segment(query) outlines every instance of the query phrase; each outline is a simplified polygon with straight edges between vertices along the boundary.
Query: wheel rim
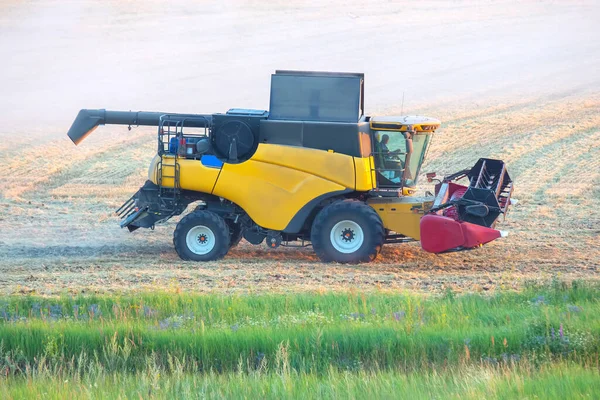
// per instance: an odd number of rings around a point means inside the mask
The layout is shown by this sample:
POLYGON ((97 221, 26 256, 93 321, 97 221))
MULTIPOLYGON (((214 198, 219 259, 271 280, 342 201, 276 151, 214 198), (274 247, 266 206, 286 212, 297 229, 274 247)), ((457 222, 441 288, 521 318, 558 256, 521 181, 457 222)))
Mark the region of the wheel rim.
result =
POLYGON ((364 235, 362 229, 356 222, 348 220, 343 220, 334 225, 330 233, 330 239, 333 246, 339 252, 347 254, 357 251, 362 245, 364 241, 364 235))
POLYGON ((186 243, 189 250, 195 254, 199 255, 203 255, 207 254, 212 251, 215 246, 215 235, 211 229, 202 225, 197 226, 189 230, 186 236, 186 243))

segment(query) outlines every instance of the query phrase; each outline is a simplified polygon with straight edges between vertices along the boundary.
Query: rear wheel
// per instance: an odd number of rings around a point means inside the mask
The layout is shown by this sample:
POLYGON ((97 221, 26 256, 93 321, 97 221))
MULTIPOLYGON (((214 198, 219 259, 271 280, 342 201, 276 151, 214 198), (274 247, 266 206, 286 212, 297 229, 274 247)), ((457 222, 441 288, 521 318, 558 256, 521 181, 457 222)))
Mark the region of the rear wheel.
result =
POLYGON ((328 262, 332 261, 346 263, 370 262, 375 259, 381 250, 385 237, 385 233, 382 221, 373 208, 359 201, 351 201, 347 200, 337 202, 327 206, 320 211, 315 218, 311 231, 311 239, 315 252, 321 260, 328 262))
POLYGON ((193 212, 182 218, 175 229, 173 241, 175 249, 178 254, 183 260, 197 261, 210 261, 222 258, 228 252, 230 240, 229 228, 223 218, 212 212, 203 210, 193 212))

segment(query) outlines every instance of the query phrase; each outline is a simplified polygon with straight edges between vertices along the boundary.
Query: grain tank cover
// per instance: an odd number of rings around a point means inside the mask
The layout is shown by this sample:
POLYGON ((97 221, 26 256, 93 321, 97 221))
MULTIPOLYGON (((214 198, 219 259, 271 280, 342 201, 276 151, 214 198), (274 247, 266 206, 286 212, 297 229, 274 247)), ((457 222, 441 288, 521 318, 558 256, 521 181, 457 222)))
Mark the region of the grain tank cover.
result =
POLYGON ((269 120, 278 120, 357 123, 364 113, 364 74, 358 73, 309 72, 303 71, 278 71, 272 75, 269 120))

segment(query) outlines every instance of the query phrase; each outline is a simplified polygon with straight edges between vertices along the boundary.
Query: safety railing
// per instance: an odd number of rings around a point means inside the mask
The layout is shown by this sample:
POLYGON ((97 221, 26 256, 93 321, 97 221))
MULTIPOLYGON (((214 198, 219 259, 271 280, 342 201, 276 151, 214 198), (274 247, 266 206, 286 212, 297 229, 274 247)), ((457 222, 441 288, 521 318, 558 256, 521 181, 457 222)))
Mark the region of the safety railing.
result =
POLYGON ((186 158, 198 158, 202 155, 197 151, 196 145, 201 140, 209 138, 210 126, 210 121, 206 117, 194 115, 187 116, 179 114, 174 115, 164 114, 160 119, 158 130, 158 154, 162 156, 166 154, 186 158))

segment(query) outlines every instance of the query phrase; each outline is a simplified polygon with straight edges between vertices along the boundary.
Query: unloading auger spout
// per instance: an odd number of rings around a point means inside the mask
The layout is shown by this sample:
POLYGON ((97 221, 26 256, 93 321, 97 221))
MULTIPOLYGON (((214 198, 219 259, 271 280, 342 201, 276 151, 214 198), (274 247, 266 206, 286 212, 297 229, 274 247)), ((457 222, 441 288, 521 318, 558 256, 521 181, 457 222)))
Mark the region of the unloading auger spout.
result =
POLYGON ((162 117, 167 116, 172 120, 178 120, 187 127, 209 127, 212 120, 212 115, 196 114, 183 114, 159 112, 131 111, 110 111, 103 109, 81 109, 68 132, 69 138, 77 145, 82 141, 93 131, 100 125, 112 125, 145 126, 159 126, 162 117))

